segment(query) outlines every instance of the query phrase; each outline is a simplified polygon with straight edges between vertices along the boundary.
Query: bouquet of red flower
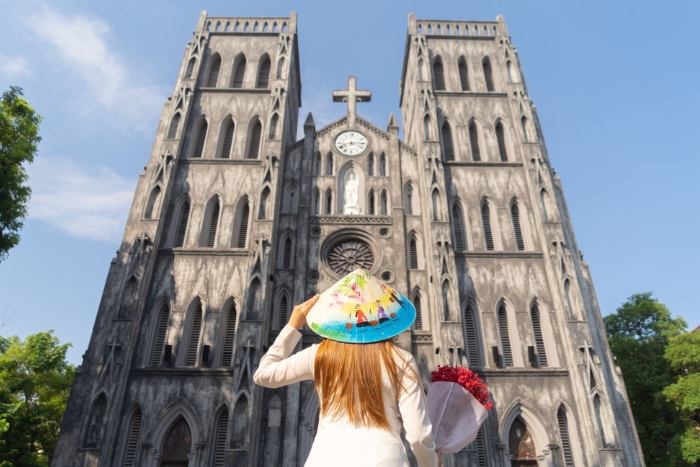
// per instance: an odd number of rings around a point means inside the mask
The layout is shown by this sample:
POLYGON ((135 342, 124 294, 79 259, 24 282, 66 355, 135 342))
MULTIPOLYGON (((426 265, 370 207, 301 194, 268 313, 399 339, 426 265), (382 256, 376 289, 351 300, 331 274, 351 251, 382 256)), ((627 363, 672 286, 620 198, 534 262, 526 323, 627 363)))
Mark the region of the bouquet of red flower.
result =
POLYGON ((493 404, 490 399, 486 384, 474 373, 470 370, 459 366, 439 366, 436 371, 431 372, 431 383, 428 390, 427 402, 428 412, 432 425, 432 432, 437 452, 452 453, 457 452, 464 448, 476 438, 479 428, 488 415, 487 410, 492 409, 493 404))

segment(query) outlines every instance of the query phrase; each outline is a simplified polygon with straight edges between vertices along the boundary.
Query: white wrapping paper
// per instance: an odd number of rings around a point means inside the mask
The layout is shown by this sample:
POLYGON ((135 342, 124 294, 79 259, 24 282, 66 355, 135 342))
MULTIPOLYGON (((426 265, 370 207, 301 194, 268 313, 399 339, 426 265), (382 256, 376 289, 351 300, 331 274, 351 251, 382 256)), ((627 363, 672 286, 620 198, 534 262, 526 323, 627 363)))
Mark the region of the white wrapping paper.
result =
POLYGON ((466 390, 458 383, 439 381, 429 384, 427 399, 428 414, 432 425, 432 432, 437 452, 446 453, 454 453, 459 451, 475 440, 480 427, 488 415, 488 410, 466 390))

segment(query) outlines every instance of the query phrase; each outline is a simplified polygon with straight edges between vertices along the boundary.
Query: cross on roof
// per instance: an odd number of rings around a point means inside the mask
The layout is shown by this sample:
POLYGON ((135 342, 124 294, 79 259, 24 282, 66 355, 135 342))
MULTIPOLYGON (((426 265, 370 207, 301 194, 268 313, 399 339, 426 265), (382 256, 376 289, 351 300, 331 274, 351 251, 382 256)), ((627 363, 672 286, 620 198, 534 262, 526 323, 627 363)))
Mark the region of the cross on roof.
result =
POLYGON ((356 102, 367 102, 371 101, 371 91, 365 90, 360 90, 356 88, 356 78, 352 75, 348 80, 348 88, 343 90, 337 90, 333 91, 333 102, 348 102, 348 123, 351 127, 355 123, 356 111, 356 102))

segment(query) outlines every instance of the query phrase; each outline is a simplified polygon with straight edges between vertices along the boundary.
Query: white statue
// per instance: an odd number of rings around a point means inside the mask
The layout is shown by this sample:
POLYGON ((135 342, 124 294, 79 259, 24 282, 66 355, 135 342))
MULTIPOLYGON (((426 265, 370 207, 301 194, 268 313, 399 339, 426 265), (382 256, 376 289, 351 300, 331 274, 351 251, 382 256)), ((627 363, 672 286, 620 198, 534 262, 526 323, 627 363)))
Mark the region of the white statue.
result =
POLYGON ((360 213, 358 202, 359 200, 359 186, 354 171, 350 170, 346 176, 344 187, 344 198, 343 214, 350 215, 356 215, 360 213))

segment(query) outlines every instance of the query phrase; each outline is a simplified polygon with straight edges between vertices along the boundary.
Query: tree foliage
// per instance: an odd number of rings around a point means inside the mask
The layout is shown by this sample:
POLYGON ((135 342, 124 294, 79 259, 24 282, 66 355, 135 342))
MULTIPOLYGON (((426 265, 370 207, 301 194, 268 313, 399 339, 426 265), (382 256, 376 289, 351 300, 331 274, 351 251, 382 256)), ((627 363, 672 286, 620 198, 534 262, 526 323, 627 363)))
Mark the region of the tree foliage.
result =
POLYGON ((0 262, 6 258, 10 249, 19 242, 19 233, 27 212, 27 205, 31 192, 30 188, 25 184, 28 178, 25 169, 25 165, 33 161, 40 138, 38 134, 41 118, 23 97, 21 88, 11 86, 8 91, 4 92, 0 101, 0 262))
POLYGON ((680 334, 687 325, 681 317, 673 318, 667 307, 649 293, 634 294, 614 313, 604 318, 611 349, 622 371, 647 467, 657 467, 683 466, 688 465, 681 459, 677 435, 682 429, 680 415, 673 405, 663 395, 663 389, 676 381, 670 364, 664 357, 664 353, 671 339, 680 334))
POLYGON ((678 434, 675 440, 680 446, 680 450, 684 460, 695 465, 700 465, 700 330, 688 333, 684 333, 672 339, 666 349, 665 356, 676 373, 678 377, 677 381, 666 388, 664 394, 680 413, 684 428, 683 432, 678 434))
POLYGON ((48 466, 54 449, 60 425, 76 369, 65 361, 65 355, 70 344, 60 345, 59 341, 51 331, 27 336, 23 343, 17 336, 6 338, 0 336, 0 467, 19 466, 48 466))

